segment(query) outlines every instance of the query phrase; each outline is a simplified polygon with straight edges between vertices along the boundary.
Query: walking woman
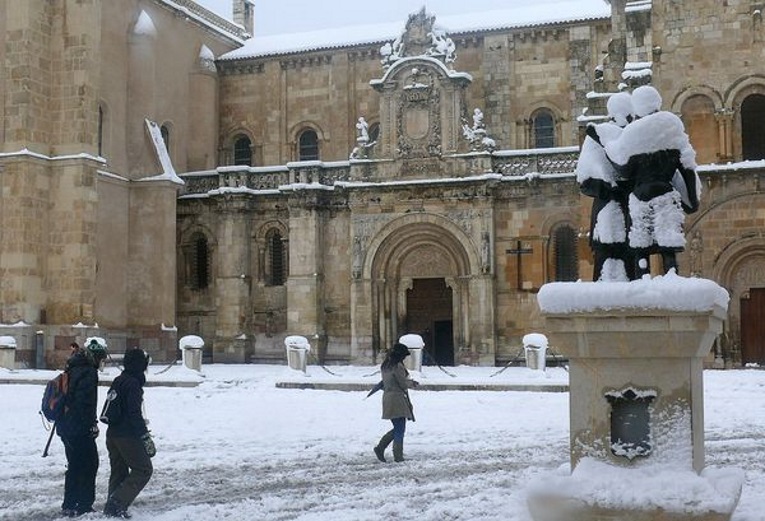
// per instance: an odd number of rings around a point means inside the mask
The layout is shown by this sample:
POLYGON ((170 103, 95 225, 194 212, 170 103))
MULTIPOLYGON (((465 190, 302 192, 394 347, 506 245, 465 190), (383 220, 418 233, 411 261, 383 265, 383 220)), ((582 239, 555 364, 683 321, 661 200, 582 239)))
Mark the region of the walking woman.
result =
POLYGON ((384 452, 389 444, 393 441, 393 451, 394 461, 399 462, 404 461, 403 452, 403 444, 407 419, 414 421, 413 407, 408 394, 408 389, 420 385, 410 378, 408 372, 403 363, 404 359, 410 354, 408 349, 404 344, 396 343, 388 353, 381 365, 382 381, 383 385, 382 414, 382 419, 388 419, 392 422, 393 428, 383 436, 374 448, 374 453, 380 461, 385 462, 384 452))

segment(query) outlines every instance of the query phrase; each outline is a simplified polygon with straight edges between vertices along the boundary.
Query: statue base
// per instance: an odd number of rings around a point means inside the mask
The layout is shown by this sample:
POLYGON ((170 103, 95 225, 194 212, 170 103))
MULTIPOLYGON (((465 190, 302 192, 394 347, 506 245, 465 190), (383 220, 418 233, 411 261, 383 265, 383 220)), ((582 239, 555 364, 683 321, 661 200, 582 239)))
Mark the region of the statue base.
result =
POLYGON ((533 487, 528 501, 534 521, 633 521, 728 520, 736 507, 743 483, 743 472, 737 470, 704 469, 703 361, 723 327, 728 301, 727 292, 712 281, 668 275, 629 282, 555 283, 544 285, 537 298, 546 321, 545 330, 551 344, 570 361, 570 474, 549 477, 543 487, 533 487))

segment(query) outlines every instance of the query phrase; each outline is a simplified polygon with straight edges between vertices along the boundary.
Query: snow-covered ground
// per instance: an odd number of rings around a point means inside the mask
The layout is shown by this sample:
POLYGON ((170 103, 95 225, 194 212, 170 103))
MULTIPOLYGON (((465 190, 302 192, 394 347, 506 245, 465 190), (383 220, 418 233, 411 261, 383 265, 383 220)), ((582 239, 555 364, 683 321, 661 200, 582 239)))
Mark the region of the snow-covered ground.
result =
MULTIPOLYGON (((531 521, 525 504, 529 483, 540 480, 568 461, 568 393, 488 391, 412 391, 417 421, 408 425, 405 447, 406 463, 378 463, 371 449, 390 423, 380 419, 380 392, 367 400, 364 392, 276 389, 276 381, 363 381, 373 385, 378 379, 372 367, 329 367, 338 377, 311 365, 308 379, 284 367, 256 365, 210 365, 203 368, 204 377, 199 387, 146 387, 146 409, 158 449, 154 476, 131 509, 134 521, 241 520, 361 521, 386 519, 428 521, 461 520, 531 521)), ((40 458, 48 435, 37 412, 43 388, 40 384, 0 384, 0 447, 0 519, 18 521, 55 519, 61 505, 65 459, 61 442, 55 438, 49 458, 40 458)), ((760 521, 764 520, 765 481, 765 370, 705 371, 705 420, 707 465, 745 469, 746 481, 734 521, 760 521)), ((523 368, 511 368, 489 379, 497 368, 448 367, 454 378, 430 366, 423 370, 422 380, 508 383, 527 381, 566 381, 562 369, 551 369, 547 377, 523 368)), ((109 471, 103 434, 97 440, 102 463, 98 475, 96 508, 102 508, 109 471)), ((196 375, 178 366, 158 375, 162 367, 150 367, 149 381, 194 381, 196 375)), ((0 369, 0 378, 46 380, 53 372, 27 371, 10 372, 0 369)), ((102 404, 106 387, 99 389, 102 404)), ((101 518, 96 513, 82 519, 101 518)), ((111 379, 113 369, 102 377, 111 379)))

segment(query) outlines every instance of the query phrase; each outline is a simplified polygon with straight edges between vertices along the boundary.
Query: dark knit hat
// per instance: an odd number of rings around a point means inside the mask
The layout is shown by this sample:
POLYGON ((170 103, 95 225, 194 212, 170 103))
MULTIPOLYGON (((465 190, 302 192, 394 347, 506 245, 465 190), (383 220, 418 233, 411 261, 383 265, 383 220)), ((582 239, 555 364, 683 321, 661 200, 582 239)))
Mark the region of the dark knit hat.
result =
POLYGON ((406 357, 410 355, 410 352, 407 346, 401 343, 396 343, 392 348, 390 354, 391 358, 402 360, 406 357))

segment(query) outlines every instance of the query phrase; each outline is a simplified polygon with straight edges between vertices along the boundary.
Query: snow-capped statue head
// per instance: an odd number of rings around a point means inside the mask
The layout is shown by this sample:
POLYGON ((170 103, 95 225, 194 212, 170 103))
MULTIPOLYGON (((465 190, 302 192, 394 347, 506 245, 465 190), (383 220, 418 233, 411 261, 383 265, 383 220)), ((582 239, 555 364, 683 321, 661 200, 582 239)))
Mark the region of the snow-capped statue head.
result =
POLYGON ((609 115, 619 127, 624 127, 634 118, 634 112, 632 100, 630 94, 626 92, 620 92, 610 97, 607 103, 607 110, 609 115))
POLYGON ((632 104, 634 109, 635 115, 639 118, 658 111, 660 110, 662 102, 661 96, 655 88, 649 85, 645 85, 635 89, 632 94, 632 104))

